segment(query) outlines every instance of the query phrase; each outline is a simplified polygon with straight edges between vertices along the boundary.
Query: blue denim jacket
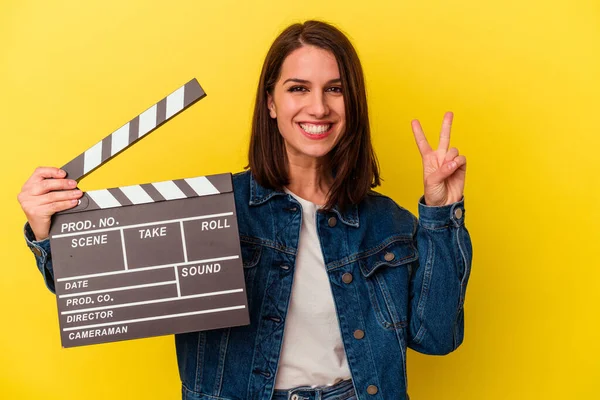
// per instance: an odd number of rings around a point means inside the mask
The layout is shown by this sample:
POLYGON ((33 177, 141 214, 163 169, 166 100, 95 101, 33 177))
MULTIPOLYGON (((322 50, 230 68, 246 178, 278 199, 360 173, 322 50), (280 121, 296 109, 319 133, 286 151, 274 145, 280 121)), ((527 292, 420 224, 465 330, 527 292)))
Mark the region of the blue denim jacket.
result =
MULTIPOLYGON (((442 207, 430 207, 419 201, 419 219, 387 197, 372 191, 361 203, 342 212, 337 209, 317 215, 317 229, 335 303, 342 337, 356 393, 359 399, 407 399, 406 362, 407 346, 421 353, 443 355, 455 350, 463 342, 464 322, 463 306, 472 257, 470 236, 464 224, 464 200, 442 207)), ((302 217, 301 206, 291 195, 261 187, 248 171, 234 175, 233 181, 251 323, 247 326, 175 335, 177 357, 182 385, 182 398, 191 400, 268 399, 272 396, 290 297, 302 217)), ((51 255, 48 240, 34 242, 32 232, 26 224, 26 236, 48 288, 54 291, 51 255)))

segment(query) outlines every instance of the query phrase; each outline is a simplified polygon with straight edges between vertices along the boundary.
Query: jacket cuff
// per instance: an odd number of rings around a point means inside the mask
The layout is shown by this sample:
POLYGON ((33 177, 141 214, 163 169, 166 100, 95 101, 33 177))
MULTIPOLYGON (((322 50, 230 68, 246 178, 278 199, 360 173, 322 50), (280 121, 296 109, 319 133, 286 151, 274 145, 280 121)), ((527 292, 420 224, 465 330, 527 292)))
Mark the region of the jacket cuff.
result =
POLYGON ((28 222, 24 225, 24 234, 27 245, 34 255, 39 266, 40 265, 44 265, 50 252, 50 242, 49 238, 39 241, 35 241, 35 236, 28 222))
POLYGON ((425 204, 424 196, 420 197, 418 206, 419 216, 419 222, 422 227, 429 229, 438 229, 445 228, 450 226, 457 227, 464 225, 465 214, 464 201, 464 196, 457 202, 442 206, 429 206, 425 204))

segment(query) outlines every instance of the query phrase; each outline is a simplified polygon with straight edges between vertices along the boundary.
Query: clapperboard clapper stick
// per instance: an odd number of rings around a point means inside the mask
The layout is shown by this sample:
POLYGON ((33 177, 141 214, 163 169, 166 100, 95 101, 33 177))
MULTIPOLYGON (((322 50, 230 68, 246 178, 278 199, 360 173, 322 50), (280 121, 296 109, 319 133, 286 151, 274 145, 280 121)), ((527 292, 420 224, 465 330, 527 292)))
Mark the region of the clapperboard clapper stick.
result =
MULTIPOLYGON (((50 235, 62 346, 69 347, 249 324, 249 319, 231 174, 227 173, 84 192, 77 207, 53 215, 50 235)), ((64 166, 69 178, 77 181, 206 95, 197 81, 193 79, 133 119, 64 166)))

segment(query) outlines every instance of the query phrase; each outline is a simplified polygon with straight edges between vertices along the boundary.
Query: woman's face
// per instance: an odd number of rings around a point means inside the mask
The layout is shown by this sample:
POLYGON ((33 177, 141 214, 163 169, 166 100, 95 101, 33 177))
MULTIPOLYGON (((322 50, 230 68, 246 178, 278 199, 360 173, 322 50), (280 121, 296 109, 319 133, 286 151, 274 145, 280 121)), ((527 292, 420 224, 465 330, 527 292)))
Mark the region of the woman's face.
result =
POLYGON ((278 129, 284 139, 289 161, 316 160, 328 154, 338 141, 345 129, 345 111, 339 71, 336 59, 331 52, 312 46, 303 46, 289 54, 283 62, 279 79, 276 83, 272 95, 268 94, 268 104, 270 116, 277 120, 278 129))

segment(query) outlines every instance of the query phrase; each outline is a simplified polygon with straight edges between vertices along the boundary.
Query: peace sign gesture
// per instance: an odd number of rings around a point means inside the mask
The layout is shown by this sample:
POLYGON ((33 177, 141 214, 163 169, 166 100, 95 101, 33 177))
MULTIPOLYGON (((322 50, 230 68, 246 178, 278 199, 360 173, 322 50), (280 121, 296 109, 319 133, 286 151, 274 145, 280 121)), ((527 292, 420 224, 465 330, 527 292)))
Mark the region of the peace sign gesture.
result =
POLYGON ((441 206, 454 203, 462 199, 464 190, 466 170, 466 158, 462 155, 459 156, 458 149, 453 147, 449 149, 451 124, 453 119, 453 112, 447 112, 444 116, 438 147, 435 151, 431 148, 427 140, 418 120, 413 120, 411 123, 414 136, 422 158, 424 173, 424 195, 426 204, 430 206, 441 206))

